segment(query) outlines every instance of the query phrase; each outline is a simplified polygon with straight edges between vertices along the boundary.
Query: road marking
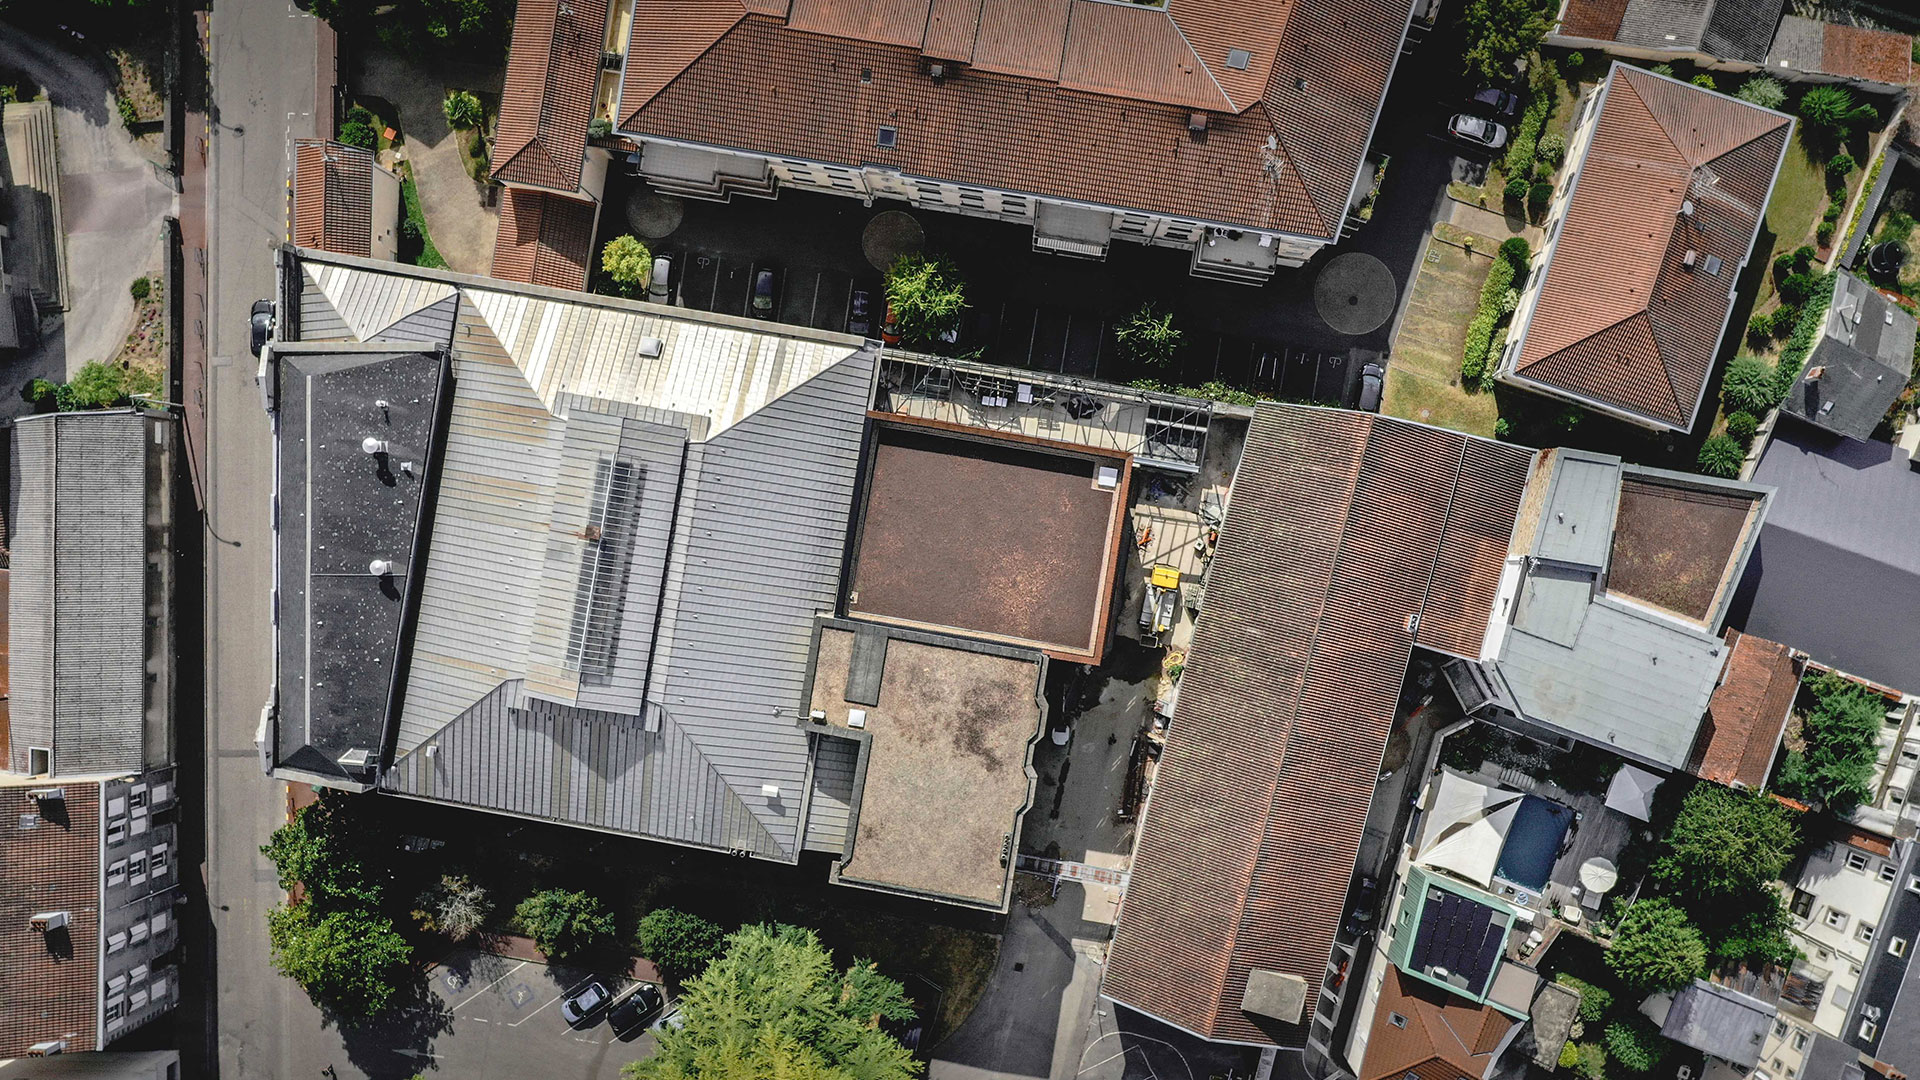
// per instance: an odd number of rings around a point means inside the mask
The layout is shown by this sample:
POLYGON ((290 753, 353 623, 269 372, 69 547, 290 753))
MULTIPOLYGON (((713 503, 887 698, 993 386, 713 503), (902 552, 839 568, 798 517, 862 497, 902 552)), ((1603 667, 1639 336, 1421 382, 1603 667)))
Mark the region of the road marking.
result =
POLYGON ((527 965, 528 961, 521 961, 514 967, 498 978, 472 993, 466 998, 455 1004, 451 1007, 454 1011, 470 1002, 481 994, 489 990, 527 965))
POLYGON ((551 1005, 560 1000, 566 995, 564 991, 556 995, 533 1012, 517 1021, 507 1024, 507 1026, 517 1028, 551 1005))

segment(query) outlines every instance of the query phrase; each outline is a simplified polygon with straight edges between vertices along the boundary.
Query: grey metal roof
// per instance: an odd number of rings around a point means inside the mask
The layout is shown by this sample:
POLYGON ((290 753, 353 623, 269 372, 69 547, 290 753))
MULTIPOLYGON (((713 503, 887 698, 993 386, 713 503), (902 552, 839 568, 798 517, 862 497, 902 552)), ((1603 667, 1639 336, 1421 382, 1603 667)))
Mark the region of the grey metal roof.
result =
POLYGON ((836 855, 844 855, 853 820, 853 807, 856 801, 856 776, 861 746, 856 740, 827 735, 816 735, 815 740, 814 771, 803 845, 809 850, 823 851, 836 855))
POLYGON ((445 353, 396 352, 361 346, 349 351, 302 352, 298 344, 281 351, 274 367, 280 412, 275 431, 278 486, 277 720, 274 750, 275 765, 346 778, 336 759, 353 748, 378 754, 386 740, 390 701, 401 660, 405 598, 415 579, 418 526, 434 463, 436 424, 449 370, 445 353), (377 578, 369 568, 376 559, 390 564, 391 573, 377 578), (384 455, 365 453, 363 439, 385 443, 384 455))
POLYGON ((860 342, 841 336, 445 274, 420 275, 363 260, 301 254, 302 328, 366 338, 448 333, 455 381, 437 494, 388 789, 779 858, 797 859, 811 755, 801 713, 814 616, 835 606, 875 357, 860 342), (573 761, 580 777, 558 788, 549 770, 573 761))
POLYGON ((1701 38, 1701 51, 1721 59, 1759 63, 1764 61, 1785 4, 1785 0, 1716 0, 1710 17, 1701 38))
POLYGON ((1910 626, 1920 601, 1920 478, 1905 453, 1884 442, 1850 440, 1799 425, 1783 425, 1770 443, 1755 472, 1754 482, 1775 487, 1773 502, 1728 621, 1742 630, 1801 649, 1823 663, 1902 690, 1920 691, 1920 659, 1896 627, 1910 626))
POLYGON ((149 534, 150 491, 165 492, 164 476, 150 481, 150 457, 163 447, 171 421, 129 410, 51 414, 21 418, 14 425, 11 591, 9 602, 11 691, 10 712, 11 769, 26 771, 29 746, 51 748, 53 772, 68 775, 139 769, 165 745, 153 747, 147 730, 149 661, 166 662, 164 646, 156 659, 150 650, 149 604, 161 602, 149 586, 148 557, 157 540, 149 534))
POLYGON ((1582 567, 1604 568, 1608 559, 1620 486, 1621 458, 1571 449, 1556 450, 1548 495, 1533 552, 1537 557, 1582 567))
POLYGON ((1777 1012, 1775 1007, 1733 989, 1697 979, 1676 994, 1661 1029, 1663 1036, 1745 1069, 1758 1064, 1763 1042, 1777 1012))
POLYGON ((1784 411, 1833 432, 1860 440, 1868 439, 1904 388, 1912 373, 1917 321, 1866 282, 1842 270, 1838 273, 1822 334, 1808 357, 1801 376, 1781 405, 1784 411), (1817 368, 1821 373, 1817 380, 1804 377, 1817 368))
POLYGON ((1713 0, 1628 0, 1615 40, 1621 43, 1657 49, 1692 50, 1699 46, 1713 6, 1713 0))

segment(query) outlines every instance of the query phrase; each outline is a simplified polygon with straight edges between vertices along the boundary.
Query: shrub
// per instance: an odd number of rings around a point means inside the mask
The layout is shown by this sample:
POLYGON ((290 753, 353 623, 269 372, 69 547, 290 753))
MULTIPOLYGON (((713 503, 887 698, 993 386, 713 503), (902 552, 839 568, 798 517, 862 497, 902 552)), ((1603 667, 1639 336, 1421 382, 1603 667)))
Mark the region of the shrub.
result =
POLYGON ((344 119, 343 123, 359 123, 372 128, 376 122, 376 117, 370 110, 363 106, 355 105, 350 107, 344 119))
POLYGON ((1583 1080, 1605 1080, 1607 1059, 1604 1047, 1596 1042, 1579 1043, 1579 1063, 1576 1070, 1583 1080))
POLYGON ((1577 50, 1569 53, 1565 59, 1565 64, 1567 68, 1576 70, 1585 67, 1585 58, 1583 53, 1577 50))
POLYGON ((1835 154, 1826 164, 1825 170, 1830 180, 1836 176, 1843 179, 1857 168, 1857 164, 1850 154, 1843 152, 1835 154))
POLYGON ((1523 202, 1526 197, 1529 185, 1525 177, 1518 175, 1514 175, 1509 178, 1504 186, 1503 193, 1505 199, 1510 202, 1517 203, 1523 202))
POLYGON ((1735 358, 1729 365, 1723 380, 1721 402, 1727 413, 1744 412, 1758 416, 1770 410, 1778 400, 1771 397, 1772 369, 1765 361, 1755 357, 1742 355, 1735 358))
POLYGON ((1475 316, 1469 324, 1463 352, 1462 384, 1470 389, 1479 387, 1485 378, 1495 332, 1502 317, 1500 305, 1507 291, 1519 283, 1519 278, 1525 269, 1525 256, 1528 250, 1523 239, 1515 246, 1511 240, 1502 244, 1483 284, 1475 316))
POLYGON ((150 296, 152 283, 148 277, 144 276, 132 280, 130 287, 131 298, 136 302, 143 302, 150 296))
POLYGON ((424 930, 441 932, 457 943, 482 930, 495 907, 486 889, 464 876, 443 875, 440 880, 420 895, 414 915, 424 930))
POLYGON ((1790 275, 1781 282, 1779 291, 1784 301, 1797 306, 1804 303, 1818 284, 1818 278, 1809 273, 1795 273, 1790 275))
POLYGON ((578 955, 603 943, 614 934, 614 918, 601 901, 584 892, 550 889, 534 894, 519 904, 515 913, 515 920, 533 940, 537 949, 551 959, 559 960, 578 955))
POLYGON ((1754 970, 1767 966, 1790 967, 1800 954, 1789 934, 1792 922, 1781 893, 1766 888, 1757 893, 1747 902, 1750 906, 1731 919, 1717 936, 1712 949, 1712 959, 1716 967, 1745 965, 1754 970))
POLYGON ((1615 1063, 1633 1072, 1647 1072, 1656 1066, 1665 1054, 1666 1041, 1647 1019, 1636 1014, 1628 1018, 1611 1022, 1605 1027, 1604 1036, 1607 1049, 1615 1063))
POLYGON ((1786 867, 1799 840, 1799 828, 1791 812, 1772 799, 1756 792, 1731 789, 1712 784, 1700 784, 1690 791, 1664 840, 1665 852, 1652 864, 1652 877, 1663 886, 1705 904, 1748 897, 1768 887, 1786 867))
POLYGON ((1529 243, 1524 237, 1512 236, 1502 242, 1498 250, 1499 256, 1513 264, 1517 268, 1524 268, 1528 263, 1532 254, 1529 243))
POLYGON ((20 392, 23 400, 37 409, 44 404, 50 406, 56 399, 60 384, 44 378, 34 378, 23 385, 20 392))
POLYGON ((1857 103, 1850 89, 1836 84, 1822 84, 1809 89, 1802 95, 1798 108, 1799 115, 1813 126, 1825 129, 1831 134, 1842 137, 1855 124, 1870 122, 1877 118, 1872 106, 1857 103))
POLYGON ((1589 1023, 1599 1021, 1613 1005, 1613 995, 1609 990, 1566 973, 1561 973, 1555 977, 1555 982, 1578 992, 1580 996, 1579 1019, 1589 1023))
POLYGON ((1534 183, 1529 190, 1528 199, 1529 211, 1536 217, 1543 215, 1551 203, 1554 192, 1554 186, 1550 183, 1542 181, 1534 183))
POLYGON ((726 933, 720 926, 696 915, 669 908, 660 908, 649 912, 640 922, 637 931, 637 943, 643 955, 654 962, 663 974, 677 981, 699 973, 724 949, 726 933))
POLYGON ((1510 440, 1512 433, 1512 425, 1509 419, 1505 417, 1499 417, 1495 419, 1494 430, 1494 435, 1496 439, 1504 441, 1510 440))
MULTIPOLYGON (((1499 303, 1499 311, 1501 315, 1511 315, 1517 308, 1519 300, 1519 291, 1509 288, 1501 296, 1499 303)), ((1499 349, 1492 350, 1497 353, 1499 349)))
POLYGON ((1564 160, 1566 149, 1566 142, 1563 135, 1556 132, 1543 135, 1537 143, 1536 155, 1551 167, 1557 169, 1564 160))
POLYGON ((607 138, 612 133, 612 124, 607 118, 598 116, 589 122, 588 134, 591 139, 607 138))
POLYGON ((1664 63, 1656 63, 1649 69, 1655 74, 1671 78, 1677 77, 1675 68, 1672 65, 1664 63))
POLYGON ((71 394, 72 409, 99 409, 120 407, 129 403, 131 393, 138 389, 129 385, 127 370, 116 364, 94 361, 83 366, 66 387, 71 394))
POLYGON ((449 127, 455 130, 467 130, 479 127, 484 119, 484 109, 477 96, 467 90, 455 90, 448 94, 443 101, 443 112, 449 127))
POLYGON ((1578 1045, 1569 1039, 1563 1045, 1558 1059, 1557 1066, 1563 1069, 1572 1069, 1578 1065, 1580 1057, 1578 1045))
POLYGON ((1816 228, 1816 241, 1823 246, 1830 244, 1836 230, 1835 222, 1830 221, 1822 221, 1816 228))
POLYGON ((1781 367, 1789 370, 1781 374, 1776 381, 1774 404, 1783 398, 1798 375, 1807 354, 1823 327, 1826 310, 1834 289, 1835 274, 1825 274, 1817 279, 1817 283, 1800 310, 1800 315, 1793 327, 1788 343, 1782 348, 1781 367))
POLYGON ((1745 450, 1738 442, 1725 435, 1714 435, 1704 441, 1698 454, 1697 461, 1698 470, 1706 475, 1727 479, 1737 478, 1744 462, 1745 450))
POLYGON ((1756 75, 1744 81, 1735 93, 1736 97, 1751 104, 1764 108, 1778 110, 1786 101, 1786 89, 1783 83, 1766 75, 1756 75))
POLYGON ((1742 411, 1737 411, 1728 415, 1725 432, 1727 437, 1744 447, 1750 446, 1756 432, 1758 421, 1752 414, 1742 411))
POLYGON ((1165 366, 1172 362, 1181 345, 1182 332, 1173 326, 1171 312, 1160 312, 1154 302, 1149 300, 1115 325, 1114 332, 1122 353, 1134 361, 1155 366, 1165 366))
POLYGON ((1569 404, 1563 407, 1554 419, 1554 424, 1564 432, 1571 433, 1583 420, 1585 413, 1579 406, 1569 404))
POLYGON ((1519 123, 1513 131, 1504 161, 1504 171, 1510 177, 1531 177, 1537 151, 1537 144, 1552 109, 1554 97, 1551 85, 1543 89, 1537 88, 1531 96, 1519 123))
POLYGON ((1915 226, 1915 219, 1911 214, 1903 210, 1894 210, 1887 214, 1877 235, 1877 240, 1908 240, 1915 226))
POLYGON ((1803 245, 1792 252, 1793 268, 1803 272, 1809 268, 1817 255, 1816 249, 1810 245, 1803 245))
POLYGON ((1707 949, 1703 939, 1681 909, 1663 898, 1648 898, 1630 904, 1620 916, 1613 943, 1606 953, 1606 964, 1631 987, 1648 993, 1675 990, 1704 974, 1707 949))
POLYGON ((116 98, 116 105, 119 116, 126 127, 131 128, 140 122, 137 108, 131 100, 123 96, 116 98))
POLYGON ((1698 73, 1691 80, 1692 84, 1706 89, 1711 91, 1718 90, 1715 81, 1711 75, 1707 73, 1698 73))
POLYGON ((929 256, 917 253, 900 255, 888 270, 885 280, 885 295, 902 338, 907 341, 922 343, 930 342, 957 328, 963 311, 966 307, 964 284, 952 262, 944 256, 929 256))
POLYGON ((1474 317, 1467 330, 1462 367, 1462 382, 1467 388, 1477 389, 1485 379, 1488 360, 1496 315, 1491 312, 1482 312, 1474 317))
POLYGON ((614 290, 621 295, 632 297, 641 295, 649 279, 653 257, 645 244, 632 234, 624 234, 609 241, 603 248, 601 268, 603 274, 614 290))
POLYGON ((378 141, 373 126, 350 120, 342 124, 338 141, 345 145, 373 151, 378 141))
MULTIPOLYGON (((1878 733, 1884 722, 1885 703, 1876 693, 1836 675, 1827 674, 1808 680, 1806 688, 1813 701, 1802 717, 1802 736, 1806 744, 1792 785, 1794 795, 1816 801, 1843 818, 1871 795, 1870 782, 1876 765, 1878 733)), ((1783 774, 1782 788, 1788 786, 1783 774)))

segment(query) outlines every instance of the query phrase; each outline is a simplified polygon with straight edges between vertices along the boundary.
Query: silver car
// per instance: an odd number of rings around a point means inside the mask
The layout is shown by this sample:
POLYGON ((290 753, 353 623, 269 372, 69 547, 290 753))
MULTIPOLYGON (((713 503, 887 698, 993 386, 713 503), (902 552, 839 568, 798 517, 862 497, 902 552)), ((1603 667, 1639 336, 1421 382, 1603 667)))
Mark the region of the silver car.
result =
POLYGON ((1489 149, 1499 149, 1507 143, 1508 132, 1505 126, 1485 118, 1462 113, 1452 116, 1448 126, 1449 132, 1455 137, 1489 149))
POLYGON ((589 982, 562 1001, 559 1012, 569 1026, 577 1025, 606 1005, 610 998, 610 993, 604 985, 596 979, 589 982))

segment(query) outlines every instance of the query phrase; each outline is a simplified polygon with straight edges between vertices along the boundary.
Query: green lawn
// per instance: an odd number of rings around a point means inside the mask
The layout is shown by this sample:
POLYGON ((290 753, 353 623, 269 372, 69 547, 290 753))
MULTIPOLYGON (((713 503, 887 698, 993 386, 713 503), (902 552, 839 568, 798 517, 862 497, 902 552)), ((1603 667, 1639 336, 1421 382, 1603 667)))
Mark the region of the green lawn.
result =
POLYGON ((1779 251, 1790 251, 1805 243, 1812 243, 1814 230, 1827 203, 1826 186, 1822 166, 1810 158, 1797 127, 1788 147, 1766 213, 1767 226, 1775 239, 1774 249, 1767 254, 1768 263, 1779 251))
MULTIPOLYGON (((431 239, 409 163, 403 174, 402 189, 406 221, 418 232, 418 252, 411 255, 411 262, 415 265, 428 268, 445 269, 447 265, 431 239)), ((403 236, 401 255, 404 259, 408 258, 411 245, 403 236)))
POLYGON ((1479 292, 1499 242, 1477 237, 1473 254, 1435 238, 1414 284, 1405 319, 1394 345, 1382 401, 1382 413, 1487 436, 1492 436, 1497 410, 1493 394, 1467 391, 1459 384, 1466 325, 1478 303, 1479 292))

